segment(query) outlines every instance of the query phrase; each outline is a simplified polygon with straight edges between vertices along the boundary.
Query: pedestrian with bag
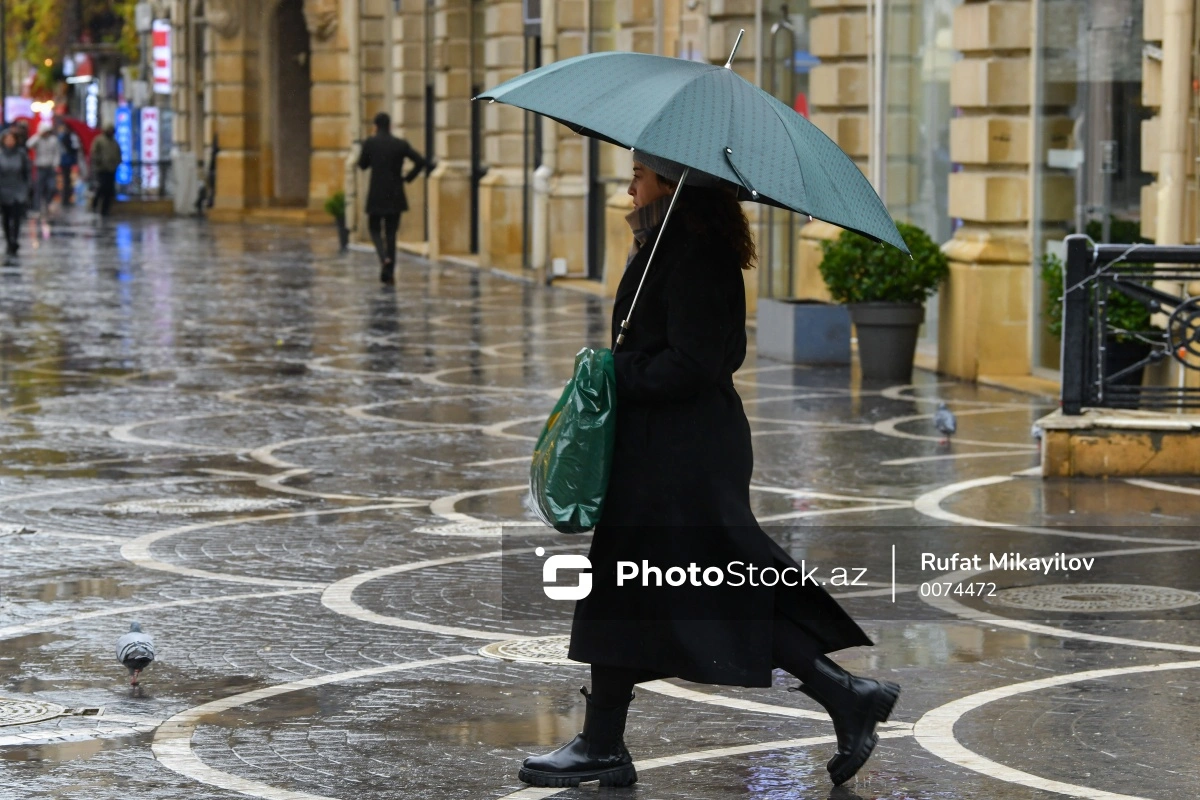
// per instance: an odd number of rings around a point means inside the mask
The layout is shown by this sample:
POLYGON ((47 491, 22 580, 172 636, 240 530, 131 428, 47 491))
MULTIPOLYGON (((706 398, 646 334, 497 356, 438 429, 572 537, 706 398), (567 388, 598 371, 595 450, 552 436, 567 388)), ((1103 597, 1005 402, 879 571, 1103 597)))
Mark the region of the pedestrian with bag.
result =
POLYGON ((102 218, 108 216, 116 195, 116 173, 123 159, 121 148, 115 140, 115 127, 110 124, 104 128, 103 133, 93 141, 91 151, 91 168, 96 180, 96 193, 92 201, 92 211, 99 211, 102 218))
POLYGON ((638 152, 629 191, 635 208, 627 217, 635 241, 615 298, 612 329, 617 401, 616 435, 608 486, 588 556, 592 566, 592 590, 576 604, 568 657, 591 665, 591 691, 581 690, 588 704, 582 733, 550 754, 526 758, 518 777, 534 786, 565 787, 597 779, 602 786, 628 786, 638 778, 623 738, 635 684, 670 677, 701 683, 754 687, 771 687, 773 667, 800 678, 800 689, 831 714, 838 750, 826 766, 835 785, 850 780, 867 761, 878 740, 874 727, 889 717, 900 691, 897 685, 853 676, 825 654, 873 642, 820 585, 806 583, 679 586, 617 580, 618 562, 673 568, 723 566, 736 562, 755 569, 800 572, 800 566, 759 527, 751 509, 749 493, 753 459, 750 427, 732 379, 747 353, 744 271, 757 257, 749 225, 734 193, 699 176, 690 181, 681 165, 638 152), (637 294, 639 317, 619 339, 637 294))
POLYGON ((23 220, 30 191, 31 163, 26 149, 20 145, 16 132, 10 128, 5 130, 0 137, 0 219, 3 225, 8 255, 16 255, 19 249, 20 228, 23 220))
POLYGON ((403 184, 413 181, 427 166, 426 160, 405 140, 394 136, 390 130, 391 122, 389 114, 381 112, 374 117, 375 134, 363 143, 358 163, 359 168, 371 170, 366 206, 370 234, 380 262, 380 281, 386 285, 394 282, 396 239, 402 213, 409 209, 403 184), (406 159, 413 162, 413 168, 405 176, 404 163, 406 159))
POLYGON ((39 215, 48 215, 50 205, 56 193, 58 172, 62 157, 61 143, 59 137, 51 128, 47 127, 31 137, 28 143, 34 154, 34 165, 36 170, 35 181, 34 201, 39 215))

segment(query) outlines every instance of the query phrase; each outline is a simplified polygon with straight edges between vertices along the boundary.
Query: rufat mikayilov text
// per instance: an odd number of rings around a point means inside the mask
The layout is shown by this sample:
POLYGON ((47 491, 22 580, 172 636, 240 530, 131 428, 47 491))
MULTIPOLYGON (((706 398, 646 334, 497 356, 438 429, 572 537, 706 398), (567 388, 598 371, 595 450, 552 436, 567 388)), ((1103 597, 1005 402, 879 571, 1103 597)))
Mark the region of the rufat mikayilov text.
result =
POLYGON ((1092 557, 1073 557, 1061 552, 1050 556, 1025 556, 1018 552, 999 553, 990 553, 986 558, 986 567, 984 557, 978 554, 970 556, 955 553, 949 556, 940 557, 933 553, 921 553, 921 571, 930 570, 941 573, 960 571, 1027 571, 1043 573, 1091 571, 1096 559, 1092 557))

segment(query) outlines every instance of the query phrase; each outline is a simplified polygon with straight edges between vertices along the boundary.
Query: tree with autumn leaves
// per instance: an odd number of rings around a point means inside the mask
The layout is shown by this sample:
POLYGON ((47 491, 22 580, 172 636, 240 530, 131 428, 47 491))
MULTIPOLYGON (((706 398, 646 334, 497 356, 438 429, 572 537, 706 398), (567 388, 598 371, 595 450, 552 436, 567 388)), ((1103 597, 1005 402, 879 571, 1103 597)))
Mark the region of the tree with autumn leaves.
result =
POLYGON ((10 58, 21 57, 39 69, 39 83, 46 88, 54 86, 56 76, 60 75, 63 58, 69 53, 92 44, 106 44, 114 47, 132 63, 137 63, 139 41, 134 22, 134 10, 138 0, 7 0, 7 21, 8 51, 10 58))

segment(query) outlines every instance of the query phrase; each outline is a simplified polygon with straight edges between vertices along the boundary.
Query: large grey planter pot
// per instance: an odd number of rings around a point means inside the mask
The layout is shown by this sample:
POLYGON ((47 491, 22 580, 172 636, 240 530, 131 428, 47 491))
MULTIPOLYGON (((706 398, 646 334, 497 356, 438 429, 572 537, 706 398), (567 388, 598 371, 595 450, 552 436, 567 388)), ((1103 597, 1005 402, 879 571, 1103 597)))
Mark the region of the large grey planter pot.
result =
POLYGON ((874 380, 910 381, 919 329, 924 320, 924 307, 918 304, 884 303, 849 304, 849 312, 856 329, 862 378, 874 380))
POLYGON ((850 314, 845 306, 806 300, 759 298, 757 309, 757 348, 760 356, 791 363, 815 365, 848 365, 851 359, 850 314))

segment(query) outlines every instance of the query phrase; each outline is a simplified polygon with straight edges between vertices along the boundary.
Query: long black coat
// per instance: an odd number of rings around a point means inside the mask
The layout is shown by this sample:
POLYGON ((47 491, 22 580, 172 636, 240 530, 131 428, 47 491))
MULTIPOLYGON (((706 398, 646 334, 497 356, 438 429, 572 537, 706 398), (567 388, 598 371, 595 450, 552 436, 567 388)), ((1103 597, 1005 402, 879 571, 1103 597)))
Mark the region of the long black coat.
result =
MULTIPOLYGON (((670 222, 641 293, 626 340, 615 353, 618 404, 615 454, 605 505, 590 548, 593 592, 576 605, 569 657, 582 662, 650 670, 696 682, 749 686, 771 685, 772 619, 782 613, 804 629, 825 653, 872 642, 822 588, 810 585, 791 588, 704 588, 661 591, 615 586, 617 560, 669 565, 723 566, 734 560, 759 568, 797 565, 760 527, 751 512, 749 492, 753 462, 750 428, 732 380, 746 353, 744 283, 737 264, 690 241, 680 222, 670 222)), ((653 235, 628 266, 617 291, 613 318, 613 337, 629 309, 652 247, 653 235)))
POLYGON ((409 209, 403 183, 412 181, 425 167, 427 162, 406 140, 398 138, 388 133, 374 135, 363 142, 358 165, 360 169, 372 169, 371 173, 365 212, 372 215, 382 215, 402 213, 409 209), (408 175, 404 175, 404 163, 407 158, 415 163, 408 175))

